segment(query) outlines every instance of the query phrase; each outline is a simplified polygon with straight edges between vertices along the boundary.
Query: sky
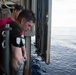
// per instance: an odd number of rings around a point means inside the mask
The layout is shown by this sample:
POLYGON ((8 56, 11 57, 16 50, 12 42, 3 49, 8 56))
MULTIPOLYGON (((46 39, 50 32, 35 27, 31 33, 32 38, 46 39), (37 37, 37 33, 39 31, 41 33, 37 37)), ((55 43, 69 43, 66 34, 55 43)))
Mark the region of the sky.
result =
POLYGON ((52 27, 76 27, 76 0, 52 0, 52 27))

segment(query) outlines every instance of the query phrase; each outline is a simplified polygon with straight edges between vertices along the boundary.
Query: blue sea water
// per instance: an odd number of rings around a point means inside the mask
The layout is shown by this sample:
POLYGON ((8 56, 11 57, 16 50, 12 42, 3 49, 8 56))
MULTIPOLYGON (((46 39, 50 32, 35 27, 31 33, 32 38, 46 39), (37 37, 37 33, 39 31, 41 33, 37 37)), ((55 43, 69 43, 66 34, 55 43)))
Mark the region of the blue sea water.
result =
MULTIPOLYGON (((52 28, 51 34, 51 38, 50 41, 51 39, 50 54, 50 64, 48 65, 44 62, 40 60, 41 59, 34 54, 33 54, 34 52, 34 48, 35 50, 33 43, 32 46, 32 52, 31 59, 32 57, 31 64, 31 75, 76 75, 76 29, 75 27, 69 28, 70 27, 64 28, 60 28, 56 27, 58 28, 52 28)), ((33 39, 32 39, 34 43, 35 38, 34 41, 33 39)))

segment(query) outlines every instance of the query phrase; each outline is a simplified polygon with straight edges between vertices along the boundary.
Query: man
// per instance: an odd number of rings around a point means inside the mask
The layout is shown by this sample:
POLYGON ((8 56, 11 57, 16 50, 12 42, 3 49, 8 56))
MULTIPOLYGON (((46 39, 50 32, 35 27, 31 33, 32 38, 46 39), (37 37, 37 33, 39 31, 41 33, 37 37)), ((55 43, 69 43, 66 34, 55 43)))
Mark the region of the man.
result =
POLYGON ((24 62, 26 59, 26 50, 24 50, 25 48, 24 49, 25 45, 25 40, 23 35, 22 37, 22 32, 25 31, 30 30, 31 27, 35 21, 34 13, 32 11, 28 10, 23 10, 19 15, 17 19, 16 18, 15 22, 9 22, 7 23, 11 25, 9 26, 13 29, 10 31, 10 45, 9 43, 10 46, 12 58, 11 56, 12 61, 11 59, 12 63, 12 67, 13 71, 14 74, 12 75, 22 75, 23 74, 24 62))
POLYGON ((23 9, 24 8, 20 5, 15 5, 13 9, 11 9, 11 11, 12 15, 10 17, 4 18, 0 20, 0 31, 2 27, 2 25, 3 25, 7 23, 8 22, 10 22, 15 21, 19 14, 23 9))

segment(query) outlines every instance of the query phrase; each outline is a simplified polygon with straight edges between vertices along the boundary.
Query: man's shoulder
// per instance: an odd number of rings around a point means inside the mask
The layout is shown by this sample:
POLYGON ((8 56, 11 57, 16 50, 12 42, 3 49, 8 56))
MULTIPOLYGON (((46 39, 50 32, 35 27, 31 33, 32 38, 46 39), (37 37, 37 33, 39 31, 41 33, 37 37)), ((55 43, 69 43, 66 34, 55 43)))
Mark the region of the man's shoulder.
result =
POLYGON ((2 25, 7 23, 8 22, 12 22, 12 19, 9 17, 5 18, 4 18, 0 20, 0 22, 2 25))
POLYGON ((12 21, 13 20, 9 17, 1 19, 1 21, 10 20, 12 21))
POLYGON ((22 30, 20 26, 14 21, 13 22, 9 22, 6 24, 9 24, 13 31, 20 31, 21 33, 22 30))
POLYGON ((7 24, 11 24, 9 25, 14 27, 15 25, 15 27, 20 26, 14 21, 10 22, 7 22, 7 24))

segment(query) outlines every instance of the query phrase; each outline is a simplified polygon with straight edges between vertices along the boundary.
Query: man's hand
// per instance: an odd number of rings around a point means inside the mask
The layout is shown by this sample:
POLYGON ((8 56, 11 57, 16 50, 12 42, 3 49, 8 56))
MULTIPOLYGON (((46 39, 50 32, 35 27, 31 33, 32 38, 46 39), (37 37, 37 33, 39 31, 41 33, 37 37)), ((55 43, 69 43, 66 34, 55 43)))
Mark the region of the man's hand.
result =
POLYGON ((25 52, 23 55, 23 56, 25 60, 27 60, 27 56, 25 52))

